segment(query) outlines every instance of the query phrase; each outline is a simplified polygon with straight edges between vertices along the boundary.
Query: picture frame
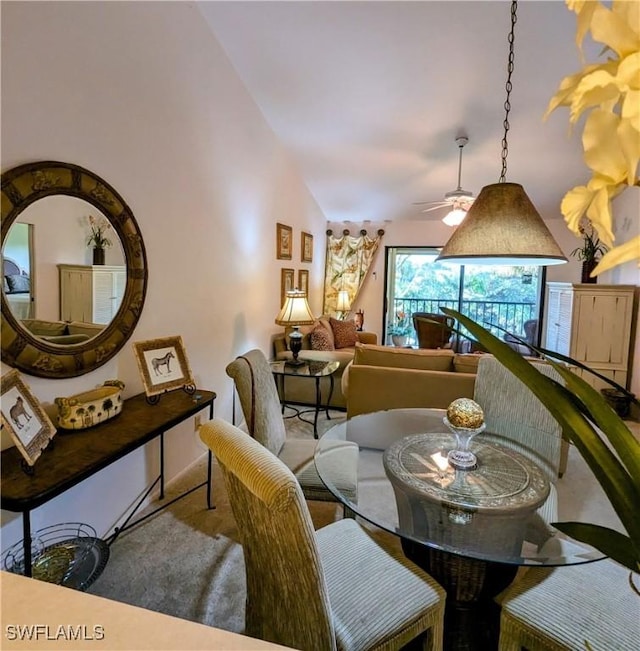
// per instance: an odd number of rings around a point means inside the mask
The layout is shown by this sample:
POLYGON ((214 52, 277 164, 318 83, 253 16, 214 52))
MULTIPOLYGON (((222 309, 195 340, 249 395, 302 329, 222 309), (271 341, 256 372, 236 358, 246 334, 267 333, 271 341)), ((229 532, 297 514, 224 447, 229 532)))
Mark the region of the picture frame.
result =
POLYGON ((292 227, 285 225, 281 223, 277 223, 276 226, 277 250, 277 259, 292 260, 293 234, 292 227))
POLYGON ((312 262, 313 258, 313 235, 309 233, 303 231, 301 234, 301 262, 312 262))
POLYGON ((29 386, 25 383, 17 370, 13 369, 0 378, 0 388, 1 400, 0 407, 2 427, 8 431, 30 469, 56 434, 56 429, 40 402, 31 392, 29 386))
POLYGON ((308 298, 309 280, 309 270, 304 269, 300 269, 298 272, 298 282, 297 286, 299 290, 303 291, 308 298))
POLYGON ((189 392, 195 389, 195 382, 188 361, 182 337, 177 335, 132 343, 134 352, 147 397, 158 396, 163 393, 182 388, 189 392))
POLYGON ((294 269, 287 268, 283 268, 281 271, 281 301, 280 303, 281 307, 284 305, 286 297, 286 292, 295 289, 294 269))

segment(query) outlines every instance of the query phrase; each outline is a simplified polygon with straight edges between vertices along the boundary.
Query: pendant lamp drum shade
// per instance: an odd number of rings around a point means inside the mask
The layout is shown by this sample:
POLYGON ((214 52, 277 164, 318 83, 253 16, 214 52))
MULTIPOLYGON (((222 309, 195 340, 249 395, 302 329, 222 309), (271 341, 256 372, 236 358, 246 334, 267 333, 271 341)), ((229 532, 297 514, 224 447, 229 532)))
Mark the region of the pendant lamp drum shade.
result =
POLYGON ((450 237, 437 259, 439 261, 452 261, 460 264, 551 265, 566 263, 567 260, 521 185, 515 183, 501 182, 485 186, 470 208, 464 221, 450 237))

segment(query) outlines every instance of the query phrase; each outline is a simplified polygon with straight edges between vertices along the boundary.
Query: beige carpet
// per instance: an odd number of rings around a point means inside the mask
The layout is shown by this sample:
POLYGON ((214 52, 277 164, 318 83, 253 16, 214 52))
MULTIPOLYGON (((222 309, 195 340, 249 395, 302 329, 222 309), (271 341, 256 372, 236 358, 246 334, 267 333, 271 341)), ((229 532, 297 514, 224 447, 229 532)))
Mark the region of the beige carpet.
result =
MULTIPOLYGON (((95 594, 235 632, 243 632, 245 585, 242 551, 220 474, 214 465, 214 495, 215 510, 206 510, 204 487, 124 534, 112 545, 110 560, 103 574, 89 591, 95 594)), ((572 446, 566 474, 558 483, 561 520, 593 521, 620 529, 620 525, 603 492, 579 454, 572 446)), ((316 529, 341 517, 341 507, 327 503, 310 502, 309 507, 316 529)), ((169 487, 167 498, 203 480, 206 473, 205 458, 169 487)), ((289 418, 286 422, 289 436, 311 437, 311 427, 289 418)), ((319 423, 320 432, 343 419, 345 414, 333 412, 334 420, 319 423)), ((381 536, 387 536, 397 544, 397 537, 381 532, 381 536)), ((633 429, 640 431, 637 422, 633 429)))

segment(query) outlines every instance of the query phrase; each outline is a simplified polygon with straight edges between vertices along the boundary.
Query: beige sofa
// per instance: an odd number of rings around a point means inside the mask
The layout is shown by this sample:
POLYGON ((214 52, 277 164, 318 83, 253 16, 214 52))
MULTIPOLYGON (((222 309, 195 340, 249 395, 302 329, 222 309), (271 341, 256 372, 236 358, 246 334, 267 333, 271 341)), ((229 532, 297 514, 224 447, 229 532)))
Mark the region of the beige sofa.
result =
MULTIPOLYGON (((323 316, 318 319, 314 325, 299 328, 303 335, 302 351, 298 356, 303 359, 330 361, 337 361, 341 364, 333 376, 334 385, 329 406, 342 410, 346 409, 346 400, 341 389, 341 381, 343 372, 347 365, 354 359, 355 345, 338 348, 335 347, 336 341, 332 339, 331 322, 330 318, 323 316), (329 334, 329 339, 334 346, 333 350, 312 350, 312 331, 319 325, 323 326, 329 334)), ((288 376, 285 381, 285 394, 280 396, 281 400, 291 404, 316 405, 315 382, 308 379, 288 376)), ((273 340, 273 348, 274 358, 279 360, 291 358, 292 355, 288 348, 288 331, 276 336, 273 340)), ((356 332, 357 343, 372 344, 377 344, 377 334, 369 332, 356 332)), ((331 382, 329 378, 322 378, 320 382, 322 403, 325 404, 329 396, 331 382)), ((281 394, 280 382, 277 388, 281 394)))
POLYGON ((99 324, 71 321, 67 322, 63 321, 48 321, 36 319, 26 319, 21 321, 22 325, 30 331, 33 335, 51 343, 62 345, 68 345, 82 343, 87 341, 101 332, 106 326, 99 324))
POLYGON ((427 407, 444 409, 455 399, 461 397, 473 397, 479 354, 458 354, 449 349, 407 349, 373 345, 357 344, 353 361, 342 374, 342 393, 347 397, 347 417, 386 409, 427 407))

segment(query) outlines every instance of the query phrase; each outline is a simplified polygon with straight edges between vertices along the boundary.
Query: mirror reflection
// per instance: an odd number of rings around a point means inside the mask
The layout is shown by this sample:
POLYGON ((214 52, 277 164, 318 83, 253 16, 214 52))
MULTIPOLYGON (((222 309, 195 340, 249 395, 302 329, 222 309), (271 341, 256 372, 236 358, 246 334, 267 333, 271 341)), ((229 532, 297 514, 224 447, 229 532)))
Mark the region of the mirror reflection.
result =
POLYGON ((109 221, 95 206, 80 198, 63 195, 56 195, 39 199, 28 206, 11 226, 3 245, 3 291, 11 312, 20 326, 51 344, 62 345, 76 344, 89 340, 101 332, 114 318, 120 307, 126 286, 126 271, 125 256, 121 241, 109 221), (62 323, 68 324, 64 327, 55 328, 62 323))

